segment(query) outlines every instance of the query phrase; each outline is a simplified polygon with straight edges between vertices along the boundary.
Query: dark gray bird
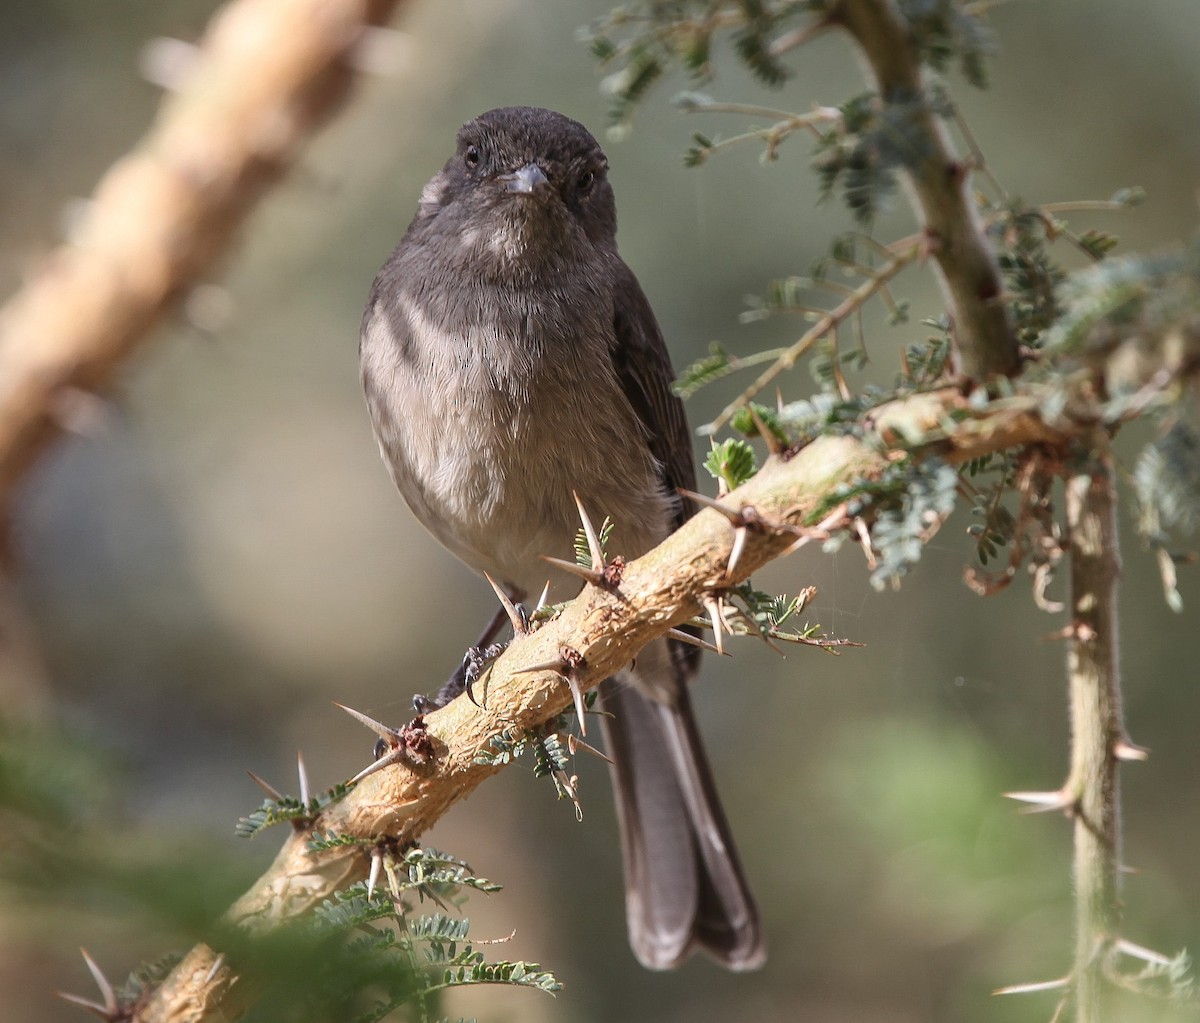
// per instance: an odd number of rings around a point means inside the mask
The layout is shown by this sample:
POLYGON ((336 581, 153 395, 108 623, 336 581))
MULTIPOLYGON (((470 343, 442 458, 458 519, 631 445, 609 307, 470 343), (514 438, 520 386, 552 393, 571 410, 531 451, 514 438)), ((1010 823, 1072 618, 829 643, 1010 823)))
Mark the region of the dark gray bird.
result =
MULTIPOLYGON (((579 522, 573 491, 592 515, 614 520, 610 549, 634 558, 659 542, 693 512, 675 488, 695 489, 690 437, 665 345, 649 303, 617 250, 615 204, 602 148, 581 124, 550 110, 518 107, 488 111, 459 130, 456 152, 423 190, 417 215, 374 282, 362 325, 360 351, 363 384, 377 440, 394 482, 417 517, 447 548, 475 570, 487 572, 518 596, 538 593, 549 572, 540 554, 569 558, 579 522)), ((697 665, 696 648, 660 640, 639 654, 635 668, 601 686, 606 745, 612 761, 623 844, 630 942, 639 960, 650 969, 672 969, 699 946, 731 969, 755 969, 766 957, 759 921, 696 729, 687 688, 697 665)), ((578 581, 563 574, 553 582, 564 597, 578 589, 578 581)))

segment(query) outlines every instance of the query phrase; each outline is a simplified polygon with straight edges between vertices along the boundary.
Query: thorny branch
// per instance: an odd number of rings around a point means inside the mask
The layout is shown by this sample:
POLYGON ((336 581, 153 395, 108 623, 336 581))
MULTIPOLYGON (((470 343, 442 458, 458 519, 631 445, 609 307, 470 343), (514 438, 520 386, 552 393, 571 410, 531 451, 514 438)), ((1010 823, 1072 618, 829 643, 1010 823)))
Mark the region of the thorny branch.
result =
MULTIPOLYGON (((840 487, 881 478, 892 460, 887 449, 916 431, 930 439, 918 448, 957 463, 1019 444, 1063 445, 1073 429, 1069 424, 1049 425, 1037 417, 1035 400, 1022 409, 1010 404, 998 412, 970 410, 958 390, 946 388, 877 409, 874 434, 864 438, 822 437, 788 458, 772 456, 751 481, 720 499, 726 513, 707 507, 649 554, 624 566, 618 588, 590 585, 554 619, 530 634, 518 637, 493 665, 483 706, 463 696, 424 718, 423 745, 433 756, 402 759, 364 778, 344 798, 328 806, 305 827, 289 835, 271 867, 229 910, 224 921, 258 935, 310 910, 339 890, 368 876, 371 856, 360 845, 310 851, 310 837, 329 833, 405 843, 415 840, 452 806, 501 768, 475 760, 493 736, 507 728, 535 729, 572 705, 572 691, 555 668, 565 647, 577 653, 572 674, 580 688, 587 691, 626 665, 646 643, 699 613, 706 600, 743 581, 768 562, 833 529, 853 526, 829 499, 840 487), (941 428, 950 413, 965 416, 961 436, 946 437, 941 428), (730 514, 744 522, 741 540, 730 514), (739 553, 730 571, 735 542, 739 553)), ((237 1018, 230 998, 241 998, 214 950, 198 945, 184 961, 187 978, 174 975, 134 1016, 136 1023, 165 1020, 199 1023, 237 1018), (194 1011, 163 1003, 180 998, 183 990, 194 1011)))
POLYGON ((1071 572, 1071 634, 1068 640, 1068 670, 1072 737, 1070 774, 1065 787, 1074 813, 1074 870, 1076 909, 1076 945, 1073 975, 1076 1018, 1083 1023, 1106 1018, 1106 972, 1110 969, 1121 916, 1119 887, 1121 860, 1119 758, 1136 750, 1125 738, 1119 681, 1117 603, 1117 583, 1120 570, 1114 473, 1106 452, 1095 465, 1086 465, 1066 482, 1066 509, 1071 572))

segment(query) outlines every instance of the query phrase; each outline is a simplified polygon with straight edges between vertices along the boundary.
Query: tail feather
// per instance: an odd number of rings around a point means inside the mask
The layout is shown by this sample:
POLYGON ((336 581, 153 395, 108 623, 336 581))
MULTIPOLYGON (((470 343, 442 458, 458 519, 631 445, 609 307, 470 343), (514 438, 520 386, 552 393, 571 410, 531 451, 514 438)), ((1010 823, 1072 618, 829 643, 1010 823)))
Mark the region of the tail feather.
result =
POLYGON ((751 970, 765 962, 765 945, 756 905, 749 889, 696 727, 686 686, 681 683, 666 701, 651 699, 615 678, 603 684, 600 691, 606 746, 611 755, 626 874, 627 915, 631 944, 639 962, 651 969, 674 969, 698 947, 732 970, 751 970))

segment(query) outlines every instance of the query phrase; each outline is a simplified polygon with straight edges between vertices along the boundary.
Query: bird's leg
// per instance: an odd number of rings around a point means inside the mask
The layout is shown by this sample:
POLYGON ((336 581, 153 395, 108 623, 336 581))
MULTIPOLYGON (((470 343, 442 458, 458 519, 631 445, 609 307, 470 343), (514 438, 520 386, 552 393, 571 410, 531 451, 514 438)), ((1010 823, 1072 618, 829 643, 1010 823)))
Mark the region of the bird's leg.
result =
MULTIPOLYGON (((512 602, 505 593, 505 599, 487 624, 474 645, 468 648, 462 660, 453 673, 432 697, 420 693, 413 696, 413 706, 418 714, 425 714, 443 707, 471 686, 479 677, 485 665, 500 655, 508 644, 493 642, 506 621, 512 621, 515 633, 527 631, 530 616, 521 604, 512 602)), ((519 600, 524 594, 514 589, 511 596, 519 600)))

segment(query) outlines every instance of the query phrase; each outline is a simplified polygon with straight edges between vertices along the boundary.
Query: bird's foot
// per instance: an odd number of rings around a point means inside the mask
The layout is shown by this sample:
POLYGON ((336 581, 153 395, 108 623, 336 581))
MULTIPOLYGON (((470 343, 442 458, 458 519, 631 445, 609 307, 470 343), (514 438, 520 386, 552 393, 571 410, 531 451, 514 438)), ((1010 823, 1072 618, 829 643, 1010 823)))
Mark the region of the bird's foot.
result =
MULTIPOLYGON (((509 643, 488 643, 468 648, 461 662, 450 677, 432 697, 424 694, 416 694, 413 698, 413 706, 418 714, 426 714, 445 706, 464 692, 469 692, 482 675, 487 665, 498 657, 507 647, 509 643)), ((516 613, 513 629, 519 634, 528 631, 532 616, 521 603, 514 603, 513 608, 516 613), (516 618, 522 623, 523 628, 517 629, 516 618)))

